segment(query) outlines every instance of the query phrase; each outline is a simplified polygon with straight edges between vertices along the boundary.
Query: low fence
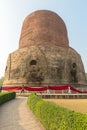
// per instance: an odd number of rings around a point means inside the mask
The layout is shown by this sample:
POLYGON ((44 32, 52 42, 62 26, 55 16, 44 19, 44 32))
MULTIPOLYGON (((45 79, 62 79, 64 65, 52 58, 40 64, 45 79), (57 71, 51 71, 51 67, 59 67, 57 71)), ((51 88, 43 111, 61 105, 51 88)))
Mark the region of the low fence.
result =
POLYGON ((32 92, 33 90, 33 92, 42 93, 49 93, 47 94, 52 93, 63 93, 61 94, 66 93, 70 94, 73 93, 78 93, 87 94, 87 88, 81 88, 83 87, 77 88, 76 88, 70 85, 65 85, 61 86, 47 86, 37 87, 23 86, 13 86, 7 87, 9 86, 3 86, 2 89, 4 91, 14 91, 18 92, 19 91, 23 91, 23 90, 28 92, 32 92))

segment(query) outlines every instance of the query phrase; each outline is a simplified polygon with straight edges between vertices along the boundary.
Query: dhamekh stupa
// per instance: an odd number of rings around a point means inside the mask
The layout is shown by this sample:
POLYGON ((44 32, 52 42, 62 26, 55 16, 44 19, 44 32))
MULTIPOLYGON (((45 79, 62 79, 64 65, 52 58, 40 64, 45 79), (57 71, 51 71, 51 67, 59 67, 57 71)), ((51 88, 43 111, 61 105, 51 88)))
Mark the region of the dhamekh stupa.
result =
POLYGON ((68 37, 66 26, 63 20, 55 13, 51 11, 45 10, 39 10, 32 13, 26 17, 23 23, 21 34, 19 42, 19 49, 9 54, 5 71, 4 81, 3 85, 11 86, 14 85, 22 85, 22 84, 36 87, 39 86, 53 85, 70 84, 85 84, 86 81, 84 67, 82 62, 81 57, 74 49, 69 46, 69 42, 68 37))

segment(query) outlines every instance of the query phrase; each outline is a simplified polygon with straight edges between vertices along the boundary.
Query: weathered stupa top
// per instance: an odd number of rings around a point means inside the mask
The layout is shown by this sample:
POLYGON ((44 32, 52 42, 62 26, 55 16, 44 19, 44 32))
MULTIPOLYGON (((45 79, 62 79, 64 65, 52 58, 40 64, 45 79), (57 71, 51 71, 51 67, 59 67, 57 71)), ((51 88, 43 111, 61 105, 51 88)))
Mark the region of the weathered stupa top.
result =
POLYGON ((19 44, 19 48, 30 47, 28 46, 35 45, 43 45, 41 44, 46 45, 44 44, 48 45, 52 44, 63 47, 68 47, 69 41, 68 43, 68 39, 66 27, 64 21, 55 13, 51 11, 45 10, 38 10, 40 11, 36 11, 27 16, 24 21, 21 33, 19 44))

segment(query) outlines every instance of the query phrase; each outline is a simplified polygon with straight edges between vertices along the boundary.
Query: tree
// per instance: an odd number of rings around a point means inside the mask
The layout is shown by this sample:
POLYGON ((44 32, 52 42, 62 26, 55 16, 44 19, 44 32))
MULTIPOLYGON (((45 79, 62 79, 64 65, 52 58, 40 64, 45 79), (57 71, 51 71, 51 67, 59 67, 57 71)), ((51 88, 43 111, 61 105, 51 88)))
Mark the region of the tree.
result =
POLYGON ((87 73, 85 73, 86 77, 86 84, 87 82, 87 73))
POLYGON ((4 77, 1 77, 0 80, 0 85, 2 85, 4 80, 4 77))

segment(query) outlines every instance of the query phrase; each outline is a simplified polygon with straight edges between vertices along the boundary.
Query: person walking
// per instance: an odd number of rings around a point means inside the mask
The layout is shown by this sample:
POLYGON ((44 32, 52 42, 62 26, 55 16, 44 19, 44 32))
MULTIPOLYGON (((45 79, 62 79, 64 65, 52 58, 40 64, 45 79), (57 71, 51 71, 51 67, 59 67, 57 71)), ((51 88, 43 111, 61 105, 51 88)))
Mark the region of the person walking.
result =
POLYGON ((23 92, 24 94, 24 85, 22 85, 22 90, 21 88, 20 96, 23 92))

